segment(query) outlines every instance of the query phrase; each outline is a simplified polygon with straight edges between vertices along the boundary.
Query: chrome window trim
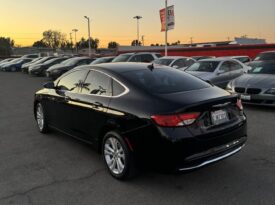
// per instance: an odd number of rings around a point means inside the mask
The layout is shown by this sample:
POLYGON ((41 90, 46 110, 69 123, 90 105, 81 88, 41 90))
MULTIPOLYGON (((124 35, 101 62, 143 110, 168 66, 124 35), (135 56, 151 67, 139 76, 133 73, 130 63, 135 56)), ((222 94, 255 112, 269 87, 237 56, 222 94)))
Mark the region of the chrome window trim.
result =
MULTIPOLYGON (((118 98, 124 95, 125 95, 130 92, 130 89, 121 82, 112 76, 108 74, 107 74, 104 72, 94 69, 89 69, 89 71, 93 71, 98 72, 102 74, 107 76, 118 83, 123 87, 124 87, 125 91, 120 94, 115 96, 108 96, 93 94, 85 94, 83 95, 88 95, 101 97, 110 98, 118 98)), ((89 74, 88 72, 88 74, 87 77, 89 74)), ((84 93, 79 93, 82 94, 84 93)))

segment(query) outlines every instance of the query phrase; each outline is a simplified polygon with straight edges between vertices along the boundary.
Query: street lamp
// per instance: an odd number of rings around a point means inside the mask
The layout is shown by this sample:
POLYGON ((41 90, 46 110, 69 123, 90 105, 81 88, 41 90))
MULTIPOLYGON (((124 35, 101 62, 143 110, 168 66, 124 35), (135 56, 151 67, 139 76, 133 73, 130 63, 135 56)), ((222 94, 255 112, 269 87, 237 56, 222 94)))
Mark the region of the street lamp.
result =
POLYGON ((78 31, 78 29, 74 29, 71 31, 75 32, 75 43, 76 53, 78 53, 77 46, 77 39, 76 34, 78 31))
POLYGON ((86 16, 83 17, 86 18, 88 22, 88 37, 89 51, 89 57, 91 57, 91 41, 90 26, 90 18, 86 16))
POLYGON ((142 16, 135 16, 132 18, 137 19, 137 39, 136 46, 138 46, 139 42, 139 20, 142 19, 142 16))

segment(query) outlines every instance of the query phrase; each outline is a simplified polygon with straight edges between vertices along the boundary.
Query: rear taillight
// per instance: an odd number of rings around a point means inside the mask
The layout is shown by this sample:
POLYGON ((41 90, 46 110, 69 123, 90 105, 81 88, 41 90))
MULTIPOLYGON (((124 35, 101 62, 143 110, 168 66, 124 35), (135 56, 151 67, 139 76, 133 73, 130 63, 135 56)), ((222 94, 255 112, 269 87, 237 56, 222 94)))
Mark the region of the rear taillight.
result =
POLYGON ((172 127, 187 126, 193 124, 200 115, 200 113, 196 113, 198 112, 194 113, 179 114, 171 115, 155 115, 151 117, 154 121, 154 122, 160 126, 167 127, 172 127))
POLYGON ((239 109, 239 110, 243 111, 243 107, 241 99, 238 99, 236 105, 239 109))

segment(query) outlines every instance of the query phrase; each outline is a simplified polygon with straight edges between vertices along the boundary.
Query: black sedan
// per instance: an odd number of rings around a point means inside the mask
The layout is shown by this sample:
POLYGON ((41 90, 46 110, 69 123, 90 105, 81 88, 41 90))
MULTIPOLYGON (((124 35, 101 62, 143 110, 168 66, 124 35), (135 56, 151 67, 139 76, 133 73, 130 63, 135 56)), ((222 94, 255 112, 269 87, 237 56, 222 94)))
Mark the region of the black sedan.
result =
POLYGON ((45 84, 43 89, 35 93, 34 106, 35 117, 40 132, 46 133, 50 127, 92 144, 103 155, 103 159, 111 175, 118 179, 123 179, 133 176, 137 167, 148 165, 167 171, 186 171, 195 169, 226 158, 240 151, 244 145, 247 138, 246 125, 246 119, 241 102, 236 95, 232 95, 228 92, 205 82, 184 72, 164 66, 155 66, 151 64, 110 63, 91 66, 78 67, 66 73, 55 81, 45 84))
POLYGON ((230 82, 227 87, 227 90, 234 93, 238 93, 241 97, 244 102, 248 104, 253 104, 269 106, 275 106, 275 61, 255 61, 248 64, 251 68, 248 73, 230 82))
POLYGON ((83 65, 87 65, 94 61, 95 59, 87 57, 74 57, 62 62, 63 63, 57 64, 55 65, 50 67, 46 72, 46 76, 50 78, 55 79, 57 78, 66 72, 72 69, 77 66, 83 65))
POLYGON ((21 59, 17 59, 14 63, 13 61, 2 66, 1 69, 2 71, 6 71, 15 72, 21 71, 21 68, 23 64, 27 63, 32 61, 34 59, 28 58, 19 58, 21 59))
POLYGON ((46 70, 50 67, 56 64, 58 64, 68 59, 67 57, 61 57, 57 58, 54 58, 47 61, 41 64, 37 64, 29 67, 29 74, 39 76, 45 76, 46 74, 46 70))
POLYGON ((42 64, 47 61, 52 59, 56 57, 52 56, 48 56, 46 57, 42 57, 41 59, 34 62, 32 62, 22 65, 22 72, 25 73, 29 73, 29 68, 34 66, 35 65, 42 64))

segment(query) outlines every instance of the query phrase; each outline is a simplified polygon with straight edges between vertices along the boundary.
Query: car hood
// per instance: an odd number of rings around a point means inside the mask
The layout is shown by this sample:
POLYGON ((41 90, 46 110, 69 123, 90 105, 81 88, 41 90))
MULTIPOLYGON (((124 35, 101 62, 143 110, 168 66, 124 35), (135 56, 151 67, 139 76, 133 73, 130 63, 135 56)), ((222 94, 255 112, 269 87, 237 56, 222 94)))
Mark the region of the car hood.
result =
POLYGON ((246 87, 263 88, 267 88, 274 87, 275 89, 275 75, 269 74, 245 74, 236 79, 232 81, 232 85, 235 87, 246 87))
POLYGON ((199 78, 204 80, 208 80, 211 79, 213 73, 207 72, 203 72, 189 71, 185 71, 188 73, 199 78))

